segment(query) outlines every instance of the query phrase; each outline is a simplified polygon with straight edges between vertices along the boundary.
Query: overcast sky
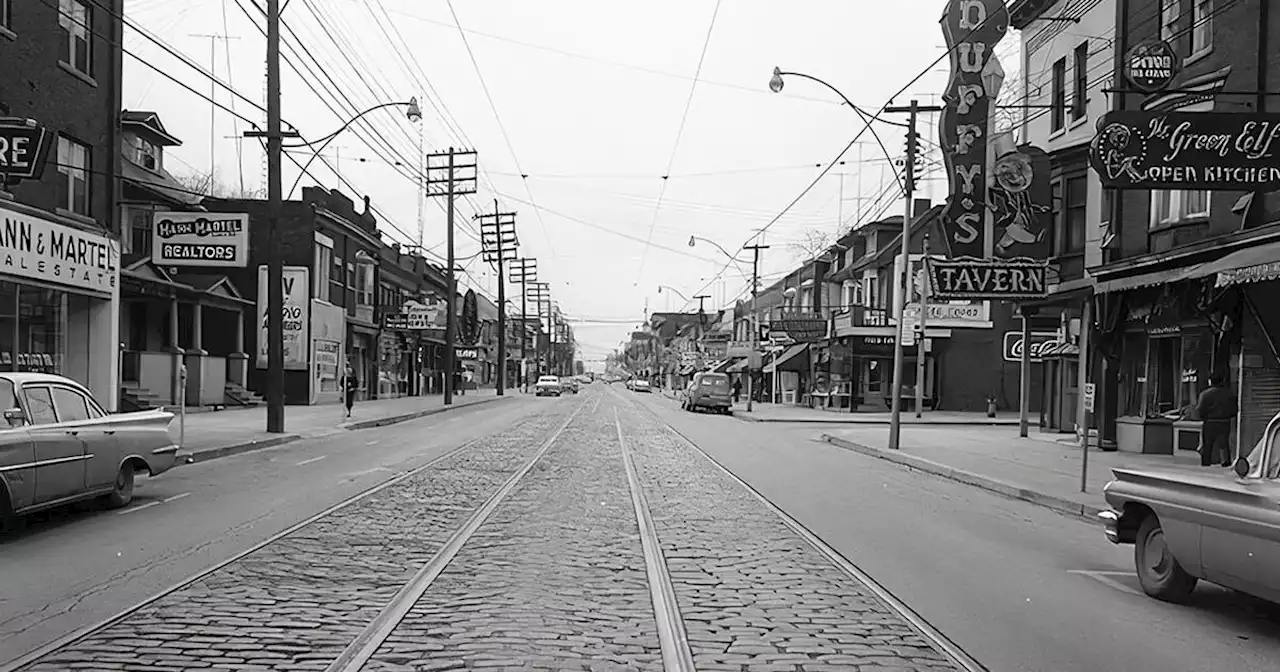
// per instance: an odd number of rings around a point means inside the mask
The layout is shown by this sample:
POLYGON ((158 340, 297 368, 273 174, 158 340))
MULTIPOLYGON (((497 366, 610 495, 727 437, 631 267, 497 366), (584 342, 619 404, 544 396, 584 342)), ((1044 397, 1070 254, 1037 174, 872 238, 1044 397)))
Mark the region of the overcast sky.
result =
MULTIPOLYGON (((312 170, 324 185, 371 197, 390 239, 413 245, 418 237, 417 165, 419 132, 429 153, 462 146, 477 149, 482 172, 479 193, 458 201, 457 253, 470 274, 460 281, 496 295, 496 274, 473 256, 480 249, 472 217, 478 208, 516 210, 522 255, 538 259, 539 274, 574 325, 586 359, 599 360, 651 311, 697 309, 678 295, 710 294, 709 308, 727 304, 746 290, 748 281, 709 243, 688 247, 690 235, 711 239, 732 253, 782 211, 861 129, 860 119, 829 90, 795 78, 777 95, 766 86, 774 65, 824 78, 863 108, 876 109, 942 55, 941 0, 723 0, 653 0, 644 3, 556 0, 386 0, 289 0, 285 15, 283 118, 309 139, 324 137, 359 111, 380 103, 419 97, 425 119, 411 124, 397 107, 376 111, 335 139, 322 156, 351 186, 317 161, 312 170)), ((248 124, 208 103, 139 62, 142 58, 201 92, 264 127, 265 45, 260 0, 125 0, 126 19, 186 55, 244 96, 239 99, 132 28, 127 32, 124 89, 125 108, 156 111, 183 146, 168 150, 166 166, 177 174, 209 173, 211 161, 222 184, 253 189, 265 184, 265 161, 258 141, 235 140, 248 124)), ((765 234, 761 274, 772 278, 800 263, 796 244, 815 231, 832 235, 873 213, 900 213, 890 166, 870 136, 765 234)), ((422 240, 432 255, 445 255, 444 202, 425 203, 422 240)), ((935 99, 946 83, 946 63, 931 69, 894 102, 935 99)), ((901 156, 903 139, 897 128, 877 126, 892 156, 901 156)), ((288 190, 300 172, 286 158, 283 187, 288 190)), ((1011 32, 999 52, 1010 53, 1017 36, 1011 32)), ((940 199, 946 184, 933 182, 930 196, 940 199)), ((1011 75, 1017 68, 1016 56, 1002 59, 1011 75)), ((921 129, 931 142, 937 131, 921 129)))

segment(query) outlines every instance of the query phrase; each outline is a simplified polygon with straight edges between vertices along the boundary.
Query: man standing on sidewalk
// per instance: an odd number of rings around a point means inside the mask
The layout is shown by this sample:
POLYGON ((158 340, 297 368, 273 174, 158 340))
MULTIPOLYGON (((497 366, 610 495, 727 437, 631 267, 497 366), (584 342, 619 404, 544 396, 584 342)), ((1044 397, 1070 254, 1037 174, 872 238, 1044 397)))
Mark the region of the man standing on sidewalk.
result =
POLYGON ((353 406, 358 389, 359 383, 354 370, 348 360, 344 369, 343 382, 346 417, 351 417, 353 406))
POLYGON ((1233 466, 1230 445, 1230 436, 1232 423, 1238 412, 1238 402, 1234 393, 1228 385, 1227 377, 1221 374, 1213 374, 1210 378, 1210 386, 1200 394, 1196 408, 1196 415, 1202 422, 1201 460, 1202 466, 1212 466, 1219 449, 1221 450, 1221 465, 1225 467, 1233 466))

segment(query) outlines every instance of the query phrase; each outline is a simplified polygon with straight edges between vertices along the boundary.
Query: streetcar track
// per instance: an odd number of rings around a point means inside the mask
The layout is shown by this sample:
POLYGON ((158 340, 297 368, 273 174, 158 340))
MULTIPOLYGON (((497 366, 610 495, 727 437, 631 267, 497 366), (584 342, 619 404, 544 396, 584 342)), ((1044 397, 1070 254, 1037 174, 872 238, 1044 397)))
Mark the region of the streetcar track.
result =
POLYGON ((695 667, 688 638, 666 562, 636 468, 625 439, 616 405, 614 411, 615 426, 637 521, 653 607, 664 668, 669 672, 694 672, 695 667))
POLYGON ((752 495, 755 499, 776 515, 788 528, 821 554, 839 570, 865 588, 890 610, 900 617, 915 631, 959 668, 968 672, 989 672, 987 668, 971 656, 944 634, 842 554, 824 541, 802 523, 776 505, 751 485, 717 460, 679 430, 664 419, 652 408, 638 400, 628 399, 636 407, 641 408, 667 431, 752 495))
MULTIPOLYGON (((122 622, 149 606, 210 576, 317 522, 367 498, 413 477, 450 459, 462 455, 493 437, 486 435, 463 442, 419 466, 399 474, 349 497, 278 532, 255 544, 164 589, 109 617, 80 628, 0 665, 0 672, 17 672, 61 650, 122 622)), ((569 417, 551 437, 557 437, 580 410, 581 406, 571 413, 569 417)), ((540 450, 539 455, 551 444, 549 439, 540 450)), ((535 458, 522 471, 532 467, 535 458)), ((129 511, 148 507, 143 506, 129 511)))
MULTIPOLYGON (((475 533, 522 480, 536 465, 580 413, 586 404, 581 402, 569 416, 539 447, 532 457, 497 489, 448 540, 434 555, 397 593, 369 624, 326 669, 326 672, 358 672, 372 658, 430 587, 437 577, 445 570, 475 533)), ((601 401, 597 398, 596 409, 601 401)))

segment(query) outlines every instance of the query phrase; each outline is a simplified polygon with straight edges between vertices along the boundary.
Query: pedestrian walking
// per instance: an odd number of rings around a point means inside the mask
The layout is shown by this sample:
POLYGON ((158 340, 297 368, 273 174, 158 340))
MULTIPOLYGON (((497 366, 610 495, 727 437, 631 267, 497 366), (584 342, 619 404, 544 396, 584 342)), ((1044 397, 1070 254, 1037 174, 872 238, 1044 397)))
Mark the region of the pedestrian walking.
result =
POLYGON ((735 404, 739 402, 741 393, 742 385, 741 378, 735 376, 732 389, 733 401, 735 404))
POLYGON ((1238 413, 1238 400, 1228 384, 1228 377, 1222 374, 1213 374, 1210 378, 1210 386, 1200 394, 1196 407, 1196 415, 1202 421, 1201 438, 1201 466, 1212 466, 1221 451, 1221 466, 1230 467, 1233 463, 1230 446, 1230 438, 1232 423, 1238 413))
POLYGON ((343 385, 345 402, 346 417, 351 417, 354 402, 359 385, 358 380, 354 371, 349 362, 345 365, 343 385))

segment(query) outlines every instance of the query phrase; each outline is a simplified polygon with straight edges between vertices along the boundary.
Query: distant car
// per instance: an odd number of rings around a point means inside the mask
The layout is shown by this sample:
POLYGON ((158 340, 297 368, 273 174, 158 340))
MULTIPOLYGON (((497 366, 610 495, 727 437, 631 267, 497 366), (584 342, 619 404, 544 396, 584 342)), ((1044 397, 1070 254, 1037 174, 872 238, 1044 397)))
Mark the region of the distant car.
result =
POLYGON ((535 396, 561 396, 563 390, 561 382, 559 378, 555 376, 540 376, 535 384, 535 396))
POLYGON ((722 373, 704 372, 698 372, 684 391, 682 407, 687 411, 694 412, 700 409, 706 409, 719 414, 729 414, 732 405, 731 390, 731 384, 728 375, 722 373))
POLYGON ((146 472, 155 477, 174 466, 178 447, 168 431, 173 414, 159 409, 109 415, 84 386, 63 376, 33 373, 1 373, 0 378, 0 405, 5 421, 0 423, 0 518, 26 514, 83 500, 98 499, 106 506, 119 509, 132 501, 136 472, 146 472))
POLYGON ((635 380, 632 384, 633 391, 638 392, 650 393, 652 391, 649 381, 643 380, 635 380))
POLYGON ((635 380, 634 378, 630 378, 626 380, 625 386, 627 390, 634 390, 635 380))
POLYGON ((1137 578, 1146 595, 1165 601, 1180 602, 1187 598, 1201 579, 1280 604, 1280 576, 1275 562, 1280 552, 1280 413, 1271 419, 1262 438, 1247 457, 1239 457, 1231 470, 1171 467, 1141 470, 1113 469, 1114 479, 1104 487, 1104 496, 1111 509, 1099 514, 1107 539, 1116 544, 1133 544, 1137 578))
POLYGON ((572 394, 577 394, 580 388, 580 384, 578 380, 574 378, 564 378, 562 381, 562 389, 572 394))

